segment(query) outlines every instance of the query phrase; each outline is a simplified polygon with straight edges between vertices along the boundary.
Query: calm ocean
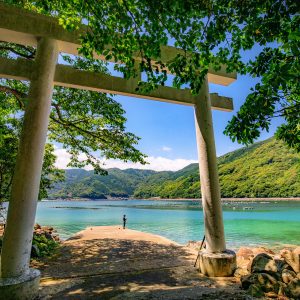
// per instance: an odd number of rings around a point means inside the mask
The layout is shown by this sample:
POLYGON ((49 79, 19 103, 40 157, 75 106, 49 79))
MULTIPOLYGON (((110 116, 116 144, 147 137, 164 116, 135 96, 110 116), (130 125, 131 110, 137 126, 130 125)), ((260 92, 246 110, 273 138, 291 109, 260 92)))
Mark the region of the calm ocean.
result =
MULTIPOLYGON (((38 203, 36 222, 42 225, 50 225, 56 228, 61 237, 65 239, 88 226, 107 225, 121 225, 123 213, 127 215, 129 228, 161 235, 185 245, 189 240, 201 240, 203 236, 203 213, 198 201, 171 201, 125 200, 123 201, 44 201, 38 203)), ((270 247, 280 247, 284 244, 300 244, 300 202, 287 202, 275 202, 227 203, 223 204, 224 219, 227 247, 235 249, 242 245, 247 246, 264 245, 270 247)))

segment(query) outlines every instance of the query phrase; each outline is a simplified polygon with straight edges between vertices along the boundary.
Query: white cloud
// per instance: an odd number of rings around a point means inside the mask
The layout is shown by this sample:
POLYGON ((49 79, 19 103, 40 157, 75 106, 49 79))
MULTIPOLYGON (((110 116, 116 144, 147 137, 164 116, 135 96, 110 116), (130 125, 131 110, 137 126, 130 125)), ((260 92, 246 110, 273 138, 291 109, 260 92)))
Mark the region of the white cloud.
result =
MULTIPOLYGON (((55 146, 54 154, 57 156, 55 166, 60 169, 66 169, 70 168, 68 167, 67 166, 70 160, 71 156, 66 150, 67 149, 57 148, 55 146)), ((79 157, 79 161, 85 160, 86 159, 86 155, 84 154, 80 154, 79 157)), ((84 168, 90 170, 92 169, 91 165, 84 168)))
POLYGON ((175 171, 179 170, 192 163, 198 162, 195 160, 191 160, 179 158, 175 159, 170 159, 162 157, 147 157, 146 160, 149 163, 145 165, 142 165, 138 163, 134 163, 130 162, 126 163, 121 161, 115 160, 107 160, 105 163, 105 168, 113 168, 126 169, 130 168, 141 169, 148 169, 158 171, 175 171))
POLYGON ((55 148, 54 152, 57 157, 56 160, 55 166, 60 169, 66 169, 67 167, 68 161, 69 163, 70 157, 71 155, 64 149, 60 149, 55 147, 55 148))
POLYGON ((161 150, 167 152, 173 151, 172 150, 172 148, 165 146, 163 146, 161 150))
MULTIPOLYGON (((169 159, 164 157, 150 157, 145 158, 148 164, 144 165, 137 163, 118 161, 120 160, 107 160, 103 161, 104 165, 104 168, 113 168, 126 169, 130 168, 141 169, 148 169, 158 171, 175 171, 179 170, 192 163, 196 163, 198 160, 190 160, 182 158, 173 159, 169 159)), ((57 157, 56 166, 61 169, 66 169, 68 163, 70 159, 70 156, 65 149, 55 149, 55 153, 57 157)), ((89 170, 93 168, 88 166, 84 168, 89 170)), ((84 159, 84 155, 82 155, 80 159, 84 159)))

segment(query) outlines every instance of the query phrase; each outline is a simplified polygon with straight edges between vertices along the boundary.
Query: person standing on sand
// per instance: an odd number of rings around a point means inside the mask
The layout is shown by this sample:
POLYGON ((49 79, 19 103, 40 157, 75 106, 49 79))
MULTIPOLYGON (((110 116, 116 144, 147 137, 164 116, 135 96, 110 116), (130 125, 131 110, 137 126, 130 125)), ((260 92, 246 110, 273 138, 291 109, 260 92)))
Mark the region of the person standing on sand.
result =
POLYGON ((127 220, 126 215, 123 215, 123 228, 124 230, 126 226, 126 222, 127 220))

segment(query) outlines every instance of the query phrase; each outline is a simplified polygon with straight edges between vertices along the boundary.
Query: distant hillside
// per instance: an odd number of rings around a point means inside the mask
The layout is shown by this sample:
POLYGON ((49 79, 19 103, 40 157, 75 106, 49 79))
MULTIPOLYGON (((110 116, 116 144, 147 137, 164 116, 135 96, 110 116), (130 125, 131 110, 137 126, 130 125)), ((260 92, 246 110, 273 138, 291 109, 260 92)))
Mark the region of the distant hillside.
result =
MULTIPOLYGON (((222 197, 300 197, 300 155, 289 149, 281 142, 273 138, 229 153, 218 158, 218 164, 220 179, 222 197)), ((105 195, 112 196, 122 196, 126 197, 131 196, 138 198, 160 197, 163 198, 200 198, 200 189, 198 164, 192 164, 176 172, 167 171, 163 172, 130 169, 126 170, 110 169, 108 176, 104 176, 94 175, 92 171, 76 170, 66 170, 66 182, 58 185, 49 195, 53 197, 75 197, 104 198, 105 195)))
POLYGON ((56 185, 53 189, 49 191, 49 198, 68 198, 75 197, 97 199, 103 199, 107 197, 129 197, 133 194, 137 186, 148 177, 155 173, 155 171, 147 170, 139 170, 135 169, 119 170, 119 169, 108 169, 108 176, 95 175, 93 171, 91 171, 76 169, 65 170, 65 174, 66 180, 56 185))
MULTIPOLYGON (((281 142, 273 138, 266 141, 254 144, 248 147, 237 150, 218 158, 218 164, 222 197, 300 197, 300 155, 289 149, 281 142)), ((152 196, 166 198, 200 198, 200 188, 198 164, 194 164, 174 173, 163 181, 159 178, 159 174, 153 175, 145 180, 135 191, 134 196, 143 198, 152 196)))

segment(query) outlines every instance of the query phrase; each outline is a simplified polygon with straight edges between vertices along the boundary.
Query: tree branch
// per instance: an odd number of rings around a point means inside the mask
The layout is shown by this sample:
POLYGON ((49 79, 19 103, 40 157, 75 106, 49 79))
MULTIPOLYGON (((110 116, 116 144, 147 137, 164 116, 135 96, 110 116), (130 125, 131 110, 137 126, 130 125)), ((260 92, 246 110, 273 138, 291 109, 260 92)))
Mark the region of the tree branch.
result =
POLYGON ((57 113, 58 119, 55 118, 50 116, 51 119, 57 123, 64 126, 68 127, 72 127, 82 133, 87 134, 93 137, 101 140, 105 143, 105 139, 104 139, 98 135, 88 130, 86 130, 74 124, 77 124, 64 119, 62 114, 57 104, 53 104, 54 107, 57 113))
MULTIPOLYGON (((32 51, 28 48, 22 45, 16 45, 19 47, 24 50, 29 52, 31 54, 28 54, 28 55, 19 51, 13 47, 8 45, 4 46, 0 45, 0 50, 6 50, 14 53, 15 54, 28 59, 34 59, 36 53, 35 49, 34 51, 32 51)), ((3 42, 1 41, 0 41, 1 43, 3 42)))
POLYGON ((27 97, 27 94, 21 92, 15 89, 5 86, 0 85, 0 92, 9 93, 13 95, 17 100, 21 109, 25 109, 25 106, 24 102, 20 99, 27 97))

